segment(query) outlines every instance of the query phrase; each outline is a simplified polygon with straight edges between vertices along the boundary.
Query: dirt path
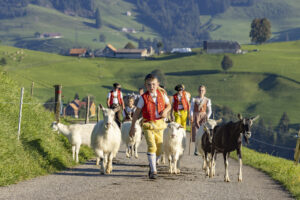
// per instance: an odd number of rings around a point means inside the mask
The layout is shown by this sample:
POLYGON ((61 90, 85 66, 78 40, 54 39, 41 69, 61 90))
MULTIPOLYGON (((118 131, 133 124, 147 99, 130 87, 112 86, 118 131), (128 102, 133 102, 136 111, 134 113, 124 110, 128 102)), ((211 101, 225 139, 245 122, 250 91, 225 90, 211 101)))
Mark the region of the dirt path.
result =
POLYGON ((160 177, 156 180, 148 180, 147 175, 148 170, 147 165, 145 140, 144 139, 140 149, 139 159, 131 159, 125 158, 124 147, 123 144, 115 162, 113 174, 104 176, 99 174, 99 169, 95 165, 95 161, 91 160, 85 164, 66 171, 46 176, 40 177, 14 185, 0 188, 0 199, 20 199, 24 200, 39 199, 108 199, 153 199, 157 200, 162 199, 166 200, 169 199, 192 199, 227 200, 240 199, 244 200, 257 199, 268 199, 275 200, 292 199, 289 193, 285 191, 282 187, 263 173, 256 170, 250 167, 244 166, 243 171, 243 183, 237 183, 238 162, 230 159, 229 168, 231 183, 225 183, 223 180, 224 171, 223 162, 220 155, 217 162, 216 175, 213 179, 206 178, 201 168, 202 161, 199 157, 187 155, 188 150, 182 161, 182 174, 178 175, 168 175, 166 166, 162 166, 158 167, 160 177))

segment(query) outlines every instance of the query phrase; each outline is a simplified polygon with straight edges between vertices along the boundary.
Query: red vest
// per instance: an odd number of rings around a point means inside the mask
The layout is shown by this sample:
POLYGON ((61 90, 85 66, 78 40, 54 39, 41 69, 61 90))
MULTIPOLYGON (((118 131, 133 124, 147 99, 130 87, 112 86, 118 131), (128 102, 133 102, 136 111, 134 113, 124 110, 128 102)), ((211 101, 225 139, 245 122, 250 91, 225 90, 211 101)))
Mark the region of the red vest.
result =
POLYGON ((173 96, 174 99, 173 108, 175 112, 178 112, 178 105, 181 103, 182 103, 184 110, 189 110, 189 106, 188 102, 186 98, 186 94, 184 91, 181 99, 181 101, 180 103, 178 97, 178 93, 174 95, 173 96))
MULTIPOLYGON (((123 102, 121 96, 121 92, 119 89, 117 92, 117 96, 119 104, 122 105, 123 105, 123 102)), ((112 106, 113 104, 114 95, 114 91, 112 91, 110 92, 111 96, 110 94, 110 100, 109 105, 112 106)))
POLYGON ((148 91, 142 95, 142 97, 144 101, 144 106, 142 109, 142 113, 143 117, 146 122, 153 121, 160 119, 161 118, 156 118, 156 105, 157 107, 157 110, 159 114, 165 109, 165 103, 163 94, 158 90, 157 91, 157 105, 155 103, 152 98, 149 91, 148 91))

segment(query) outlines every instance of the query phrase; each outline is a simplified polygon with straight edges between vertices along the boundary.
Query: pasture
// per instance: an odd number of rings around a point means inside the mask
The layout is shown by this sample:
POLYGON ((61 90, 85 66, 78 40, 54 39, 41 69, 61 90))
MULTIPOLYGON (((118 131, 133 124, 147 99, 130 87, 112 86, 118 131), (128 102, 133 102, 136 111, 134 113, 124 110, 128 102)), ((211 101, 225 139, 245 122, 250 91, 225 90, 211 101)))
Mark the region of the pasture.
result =
POLYGON ((242 48, 250 52, 244 55, 230 55, 234 62, 234 66, 226 73, 222 73, 220 65, 223 55, 210 55, 198 53, 189 56, 175 55, 164 55, 156 57, 155 60, 136 60, 103 58, 87 59, 60 56, 53 54, 24 50, 25 54, 24 59, 20 62, 7 56, 5 52, 12 54, 19 50, 15 48, 4 46, 0 47, 0 55, 7 58, 8 64, 1 69, 7 71, 10 77, 15 80, 28 91, 30 90, 31 82, 35 82, 34 94, 41 103, 53 96, 53 84, 63 84, 64 103, 73 100, 74 95, 77 91, 81 98, 87 95, 94 95, 97 103, 104 103, 108 92, 115 81, 121 83, 124 93, 135 91, 142 86, 144 75, 156 69, 160 69, 165 73, 166 81, 166 87, 170 94, 174 92, 174 85, 184 83, 188 91, 195 95, 199 84, 204 84, 208 87, 207 96, 211 98, 214 104, 225 105, 231 108, 235 113, 240 112, 245 115, 260 114, 266 122, 274 126, 277 124, 283 112, 287 112, 292 123, 299 123, 299 116, 296 108, 300 106, 300 74, 299 65, 300 41, 294 42, 274 43, 257 46, 245 45, 242 48), (259 52, 252 52, 253 49, 259 49, 259 52))

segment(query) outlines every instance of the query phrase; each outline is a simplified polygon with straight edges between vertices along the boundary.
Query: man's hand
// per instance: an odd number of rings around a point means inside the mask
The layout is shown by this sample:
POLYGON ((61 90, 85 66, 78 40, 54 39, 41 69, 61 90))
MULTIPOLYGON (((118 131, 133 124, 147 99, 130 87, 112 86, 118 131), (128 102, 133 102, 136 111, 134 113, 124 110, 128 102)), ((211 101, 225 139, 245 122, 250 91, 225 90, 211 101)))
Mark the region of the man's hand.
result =
POLYGON ((135 128, 133 127, 131 127, 129 134, 129 135, 132 139, 135 135, 135 128))
POLYGON ((167 118, 168 114, 168 110, 165 109, 161 114, 162 119, 163 118, 167 118))

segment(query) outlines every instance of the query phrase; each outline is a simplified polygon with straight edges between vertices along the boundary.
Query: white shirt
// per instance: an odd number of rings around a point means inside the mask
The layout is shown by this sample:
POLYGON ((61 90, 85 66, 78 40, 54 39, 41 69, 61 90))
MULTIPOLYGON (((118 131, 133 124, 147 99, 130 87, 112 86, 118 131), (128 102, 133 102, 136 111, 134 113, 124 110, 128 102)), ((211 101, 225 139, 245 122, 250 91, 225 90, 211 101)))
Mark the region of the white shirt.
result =
MULTIPOLYGON (((113 96, 114 96, 113 100, 113 104, 119 104, 118 97, 118 91, 113 91, 113 96)), ((107 98, 110 99, 111 97, 111 92, 109 92, 107 98)), ((121 91, 121 97, 123 100, 123 96, 121 91)))
MULTIPOLYGON (((142 109, 144 106, 144 101, 142 95, 139 99, 137 106, 137 108, 142 109)), ((156 91, 153 95, 152 93, 151 96, 156 105, 157 105, 157 99, 156 97, 157 95, 156 91)), ((168 96, 165 94, 163 94, 164 98, 165 104, 169 104, 170 102, 168 96)), ((160 118, 161 117, 158 112, 157 110, 157 106, 156 107, 156 112, 155 110, 156 118, 160 118)))
MULTIPOLYGON (((128 105, 125 109, 127 113, 134 113, 136 109, 136 108, 134 105, 131 109, 128 105)), ((123 111, 123 116, 126 117, 126 114, 124 110, 123 111)))
MULTIPOLYGON (((180 110, 184 109, 183 105, 182 104, 178 104, 178 110, 180 110)), ((191 101, 190 100, 188 95, 187 94, 186 92, 185 95, 187 102, 191 101)), ((181 102, 182 97, 179 93, 178 96, 178 101, 181 102)), ((174 96, 172 99, 172 105, 174 102, 174 96)))
POLYGON ((205 98, 207 101, 207 107, 206 114, 207 112, 207 116, 209 119, 212 113, 211 105, 211 101, 210 99, 205 97, 203 98, 198 97, 194 97, 193 99, 192 97, 191 106, 190 113, 191 117, 193 117, 194 107, 196 102, 198 103, 196 104, 201 104, 201 103, 205 98))

